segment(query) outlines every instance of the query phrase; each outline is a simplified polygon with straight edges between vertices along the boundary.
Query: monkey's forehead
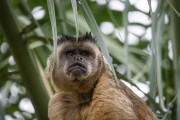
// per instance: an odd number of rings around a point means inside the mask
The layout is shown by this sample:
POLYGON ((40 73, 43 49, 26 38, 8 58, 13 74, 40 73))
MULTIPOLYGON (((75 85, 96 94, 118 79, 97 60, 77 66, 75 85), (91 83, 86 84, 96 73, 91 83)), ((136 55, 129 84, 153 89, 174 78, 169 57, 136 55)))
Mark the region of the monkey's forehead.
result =
POLYGON ((93 49, 94 50, 99 49, 97 45, 94 43, 88 41, 84 42, 86 41, 82 42, 78 42, 72 41, 74 42, 65 42, 59 45, 59 47, 63 49, 64 48, 86 48, 93 49))
POLYGON ((62 52, 70 50, 86 50, 96 53, 97 55, 101 54, 99 47, 94 43, 90 42, 82 42, 78 43, 74 42, 66 42, 64 43, 59 45, 57 49, 58 49, 58 51, 62 53, 62 52))

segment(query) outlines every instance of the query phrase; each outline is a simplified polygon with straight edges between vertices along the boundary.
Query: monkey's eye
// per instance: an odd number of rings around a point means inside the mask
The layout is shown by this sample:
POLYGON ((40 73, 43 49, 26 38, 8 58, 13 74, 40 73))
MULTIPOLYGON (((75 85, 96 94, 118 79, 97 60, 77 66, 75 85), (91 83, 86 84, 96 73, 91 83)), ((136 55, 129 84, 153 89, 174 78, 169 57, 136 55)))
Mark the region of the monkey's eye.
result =
POLYGON ((74 52, 72 51, 67 51, 66 54, 66 56, 73 56, 74 54, 74 52))
POLYGON ((90 52, 88 51, 84 51, 86 50, 80 52, 80 54, 84 56, 89 56, 90 54, 90 52))

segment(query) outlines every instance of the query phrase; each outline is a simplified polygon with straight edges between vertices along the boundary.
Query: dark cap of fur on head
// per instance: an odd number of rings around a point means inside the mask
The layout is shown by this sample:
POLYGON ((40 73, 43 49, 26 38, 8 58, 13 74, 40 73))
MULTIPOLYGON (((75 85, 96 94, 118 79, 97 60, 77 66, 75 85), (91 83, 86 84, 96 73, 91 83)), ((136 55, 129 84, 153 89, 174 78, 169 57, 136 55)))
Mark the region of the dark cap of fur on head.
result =
MULTIPOLYGON (((96 41, 95 36, 94 38, 91 34, 91 32, 86 32, 86 34, 82 36, 79 36, 78 38, 78 42, 86 41, 90 41, 91 42, 96 43, 96 41)), ((76 41, 76 37, 69 35, 62 34, 60 38, 59 40, 58 38, 58 44, 57 42, 58 45, 65 42, 72 41, 76 41)))

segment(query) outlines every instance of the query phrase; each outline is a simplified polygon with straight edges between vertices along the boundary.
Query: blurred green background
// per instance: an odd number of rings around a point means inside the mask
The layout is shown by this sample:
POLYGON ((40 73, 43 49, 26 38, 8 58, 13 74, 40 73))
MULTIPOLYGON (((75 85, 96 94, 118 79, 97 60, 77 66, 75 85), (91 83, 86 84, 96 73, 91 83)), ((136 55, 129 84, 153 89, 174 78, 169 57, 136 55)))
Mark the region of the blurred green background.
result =
MULTIPOLYGON (((54 0, 56 21, 57 23, 57 31, 58 35, 64 34, 76 35, 76 27, 75 23, 78 23, 80 36, 81 35, 91 31, 98 39, 98 43, 102 51, 106 54, 106 45, 107 46, 113 66, 115 70, 118 79, 122 79, 124 83, 128 86, 138 95, 147 102, 147 103, 160 119, 167 120, 180 120, 180 106, 180 92, 180 10, 180 2, 173 0, 86 0, 77 0, 77 8, 78 14, 74 15, 72 5, 76 7, 76 5, 69 0, 54 0), (76 17, 79 22, 74 22, 76 17)), ((46 0, 0 0, 0 120, 47 120, 47 108, 49 99, 54 93, 50 80, 46 77, 45 72, 46 62, 48 57, 53 50, 52 30, 50 21, 48 8, 46 0)))

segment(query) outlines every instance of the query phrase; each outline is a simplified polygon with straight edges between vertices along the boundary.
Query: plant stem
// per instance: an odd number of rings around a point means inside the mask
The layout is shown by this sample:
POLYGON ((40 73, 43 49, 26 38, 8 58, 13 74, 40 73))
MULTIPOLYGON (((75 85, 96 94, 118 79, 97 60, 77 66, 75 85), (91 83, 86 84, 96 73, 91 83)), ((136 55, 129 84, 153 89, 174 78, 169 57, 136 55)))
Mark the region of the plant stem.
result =
POLYGON ((174 73, 175 83, 174 81, 176 89, 177 100, 176 103, 177 101, 176 116, 176 120, 180 120, 180 93, 179 95, 180 91, 180 33, 179 35, 180 27, 180 18, 177 13, 176 12, 177 12, 180 13, 180 1, 176 0, 172 0, 172 4, 174 8, 177 11, 172 10, 172 17, 171 15, 172 21, 172 36, 173 53, 174 73))
POLYGON ((5 35, 7 39, 7 41, 11 49, 12 53, 19 68, 23 81, 24 86, 25 86, 29 96, 34 106, 38 120, 48 120, 47 113, 47 108, 49 97, 45 89, 40 76, 39 71, 37 67, 36 63, 31 54, 29 51, 28 47, 25 42, 25 41, 21 35, 20 36, 20 31, 18 28, 14 14, 9 2, 9 0, 0 0, 0 23, 5 35))

